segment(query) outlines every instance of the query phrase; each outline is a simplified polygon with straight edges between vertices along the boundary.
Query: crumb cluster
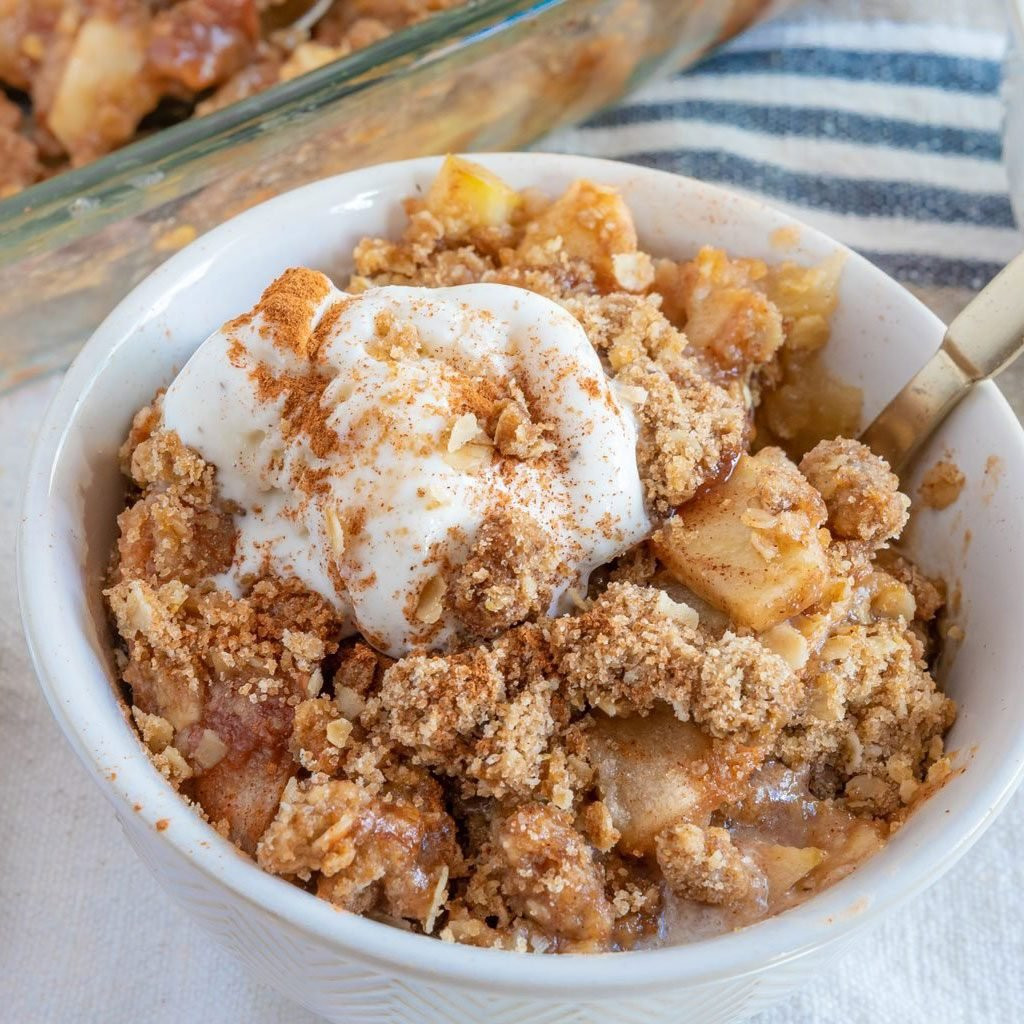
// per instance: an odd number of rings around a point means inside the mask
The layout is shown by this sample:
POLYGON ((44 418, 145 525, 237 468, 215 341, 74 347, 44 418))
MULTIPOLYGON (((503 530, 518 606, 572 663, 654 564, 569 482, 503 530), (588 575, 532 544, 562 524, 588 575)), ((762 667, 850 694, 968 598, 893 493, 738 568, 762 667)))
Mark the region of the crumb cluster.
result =
POLYGON ((918 493, 921 502, 927 507, 939 510, 947 508, 957 500, 966 482, 965 476, 956 464, 948 459, 941 459, 930 467, 924 475, 918 493))
MULTIPOLYGON (((906 524, 909 503, 886 464, 854 440, 818 437, 798 463, 754 433, 754 407, 786 382, 784 360, 821 349, 835 300, 836 268, 771 267, 706 248, 690 261, 656 260, 639 249, 630 211, 614 190, 579 181, 557 200, 514 191, 481 168, 454 159, 425 197, 407 202, 409 222, 400 240, 366 239, 356 249, 351 292, 389 283, 430 287, 489 280, 529 288, 556 300, 583 325, 621 401, 634 409, 638 460, 655 534, 594 575, 567 614, 549 615, 559 565, 543 522, 499 504, 468 543, 462 563, 442 566, 419 600, 424 622, 451 608, 470 638, 451 650, 418 649, 395 661, 375 651, 372 637, 344 638, 333 606, 294 579, 257 575, 236 596, 216 584, 233 559, 238 513, 218 492, 216 469, 162 426, 160 398, 137 415, 120 456, 130 487, 105 595, 120 642, 118 658, 136 727, 156 766, 194 807, 264 868, 340 907, 453 941, 530 952, 606 951, 687 939, 695 911, 718 914, 721 929, 757 920, 834 881, 866 856, 950 770, 942 743, 956 710, 928 672, 944 588, 891 548, 906 524)), ((552 445, 524 395, 468 399, 446 442, 454 453, 476 444, 479 432, 511 459, 544 458, 552 445)), ((283 399, 295 428, 322 439, 319 395, 297 383, 283 399)), ((287 304, 315 303, 321 280, 294 274, 267 307, 291 324, 304 318, 287 304)), ((382 345, 414 345, 400 323, 378 324, 382 345)), ((288 342, 307 349, 317 341, 306 332, 288 342)))

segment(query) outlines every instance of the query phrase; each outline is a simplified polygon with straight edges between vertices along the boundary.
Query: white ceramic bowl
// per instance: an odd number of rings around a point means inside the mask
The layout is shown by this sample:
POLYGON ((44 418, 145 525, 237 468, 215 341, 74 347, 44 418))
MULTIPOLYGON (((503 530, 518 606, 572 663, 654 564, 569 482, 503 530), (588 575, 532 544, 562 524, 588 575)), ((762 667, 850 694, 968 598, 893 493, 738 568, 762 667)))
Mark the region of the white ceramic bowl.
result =
MULTIPOLYGON (((959 583, 966 639, 944 682, 961 707, 950 739, 965 769, 920 809, 881 853, 847 879, 793 911, 739 932, 677 948, 603 956, 537 957, 448 945, 345 913, 261 871, 198 819, 154 770, 127 722, 116 692, 100 588, 124 491, 115 456, 134 411, 166 384, 208 332, 253 303, 266 283, 287 266, 306 263, 342 277, 351 247, 362 235, 397 233, 404 219, 398 201, 431 181, 440 163, 432 158, 377 167, 318 182, 256 207, 189 245, 136 288, 97 330, 69 371, 46 417, 31 465, 20 540, 19 577, 25 628, 43 691, 67 739, 109 798, 128 837, 170 895, 264 981, 331 1020, 350 1022, 568 1021, 723 1024, 759 1011, 828 965, 858 929, 895 909, 946 871, 988 826, 1024 775, 1024 636, 1019 613, 1024 564, 1019 512, 1024 498, 1024 436, 1005 401, 991 383, 978 387, 951 416, 923 456, 924 465, 948 448, 969 479, 960 501, 943 513, 926 513, 913 529, 911 549, 925 567, 959 583)), ((803 226, 796 247, 784 253, 772 246, 771 233, 794 222, 776 211, 696 181, 606 161, 520 153, 480 158, 513 184, 556 192, 580 176, 620 187, 636 215, 642 243, 651 252, 684 256, 707 242, 748 256, 820 261, 838 244, 803 226)), ((901 287, 851 252, 845 266, 828 360, 841 377, 865 389, 865 416, 872 416, 938 345, 944 326, 901 287)))

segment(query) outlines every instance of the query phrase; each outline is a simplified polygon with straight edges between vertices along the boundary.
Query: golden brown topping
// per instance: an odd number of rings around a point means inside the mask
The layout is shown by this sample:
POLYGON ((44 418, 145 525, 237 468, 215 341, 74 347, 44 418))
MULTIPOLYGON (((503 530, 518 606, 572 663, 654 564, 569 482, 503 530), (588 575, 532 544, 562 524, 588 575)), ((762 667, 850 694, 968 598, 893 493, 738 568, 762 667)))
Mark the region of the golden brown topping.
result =
POLYGON ((550 605, 560 566, 553 538, 529 514, 514 506, 506 507, 498 505, 484 520, 469 552, 466 562, 455 570, 449 585, 451 607, 471 632, 482 637, 494 637, 520 622, 545 613, 550 605))
POLYGON ((139 441, 134 447, 130 456, 129 473, 135 484, 141 488, 152 487, 158 491, 174 489, 180 495, 192 497, 198 504, 211 502, 214 472, 195 451, 184 446, 175 432, 161 430, 139 441))
POLYGON ((678 606, 661 591, 614 582, 584 614, 552 620, 548 629, 559 672, 571 694, 610 714, 647 711, 657 699, 673 704, 681 718, 688 718, 691 690, 699 675, 702 658, 701 639, 693 627, 691 613, 683 606, 678 606))
POLYGON ((262 868, 277 874, 293 875, 308 880, 312 871, 321 871, 329 877, 350 866, 356 857, 356 844, 363 829, 362 817, 371 800, 356 784, 342 781, 316 781, 312 779, 302 782, 292 779, 285 789, 278 812, 257 846, 257 858, 262 868))
POLYGON ((612 924, 613 911, 605 896, 602 872, 584 838, 573 827, 571 815, 555 807, 535 803, 524 805, 502 822, 497 831, 496 842, 506 864, 501 881, 502 891, 514 911, 538 923, 549 935, 599 942, 606 940, 612 924))
POLYGON ((477 647, 449 657, 407 656, 385 672, 380 693, 380 707, 389 736, 396 742, 412 749, 420 763, 465 781, 466 786, 483 794, 500 796, 508 792, 528 794, 540 785, 542 765, 560 710, 551 708, 555 685, 547 671, 547 653, 536 627, 520 627, 498 640, 492 649, 477 647))
POLYGON ((198 509, 190 503, 182 501, 171 492, 157 493, 146 496, 119 515, 118 572, 121 578, 150 578, 156 581, 175 581, 192 584, 228 569, 231 564, 237 533, 230 513, 213 505, 198 509))
POLYGON ((669 373, 681 358, 686 346, 686 337, 671 324, 660 309, 660 295, 634 295, 621 292, 606 295, 572 295, 563 303, 582 325, 592 345, 606 359, 612 371, 618 372, 634 362, 652 361, 669 373))
POLYGON ((325 779, 318 775, 304 782, 289 781, 275 818, 259 842, 257 860, 266 871, 308 879, 313 872, 320 872, 318 894, 343 908, 363 913, 374 908, 392 916, 418 921, 428 933, 447 898, 447 883, 452 873, 459 868, 460 860, 452 819, 440 809, 420 807, 398 792, 389 799, 373 798, 355 783, 325 779))
POLYGON ((236 534, 231 514, 213 495, 214 471, 193 451, 183 446, 175 432, 153 430, 156 422, 154 414, 149 414, 133 430, 133 438, 141 437, 124 456, 135 484, 144 489, 143 496, 119 516, 118 571, 121 578, 151 579, 155 582, 178 580, 190 584, 227 569, 233 556, 236 534))
POLYGON ((899 535, 907 521, 910 502, 908 498, 899 492, 899 480, 890 470, 885 460, 875 455, 864 445, 846 437, 821 442, 803 457, 800 464, 801 471, 822 496, 828 509, 828 527, 837 538, 862 542, 874 548, 899 535))
POLYGON ((482 795, 529 794, 550 785, 550 798, 560 805, 571 805, 575 788, 572 776, 555 785, 549 770, 558 758, 565 757, 567 700, 577 706, 589 705, 612 713, 629 714, 648 711, 659 701, 670 703, 682 720, 691 716, 693 687, 702 695, 701 713, 719 734, 748 738, 757 723, 767 731, 782 721, 793 700, 793 676, 785 662, 754 639, 725 635, 706 655, 704 636, 697 631, 695 613, 656 590, 615 582, 585 613, 509 630, 489 647, 476 647, 447 657, 411 655, 386 671, 380 693, 381 722, 391 740, 413 750, 420 763, 460 779, 468 790, 482 795), (729 701, 721 709, 712 709, 715 700, 729 701))
POLYGON ((339 765, 339 748, 329 741, 328 728, 332 723, 339 720, 338 711, 328 697, 321 697, 303 701, 296 706, 295 710, 289 749, 297 764, 308 771, 336 775, 339 765))
POLYGON ((233 838, 250 850, 273 814, 292 768, 285 746, 292 728, 293 707, 308 693, 320 659, 334 650, 338 622, 326 602, 294 581, 257 581, 242 601, 205 586, 205 578, 230 566, 235 532, 229 513, 218 508, 211 468, 182 445, 175 434, 153 429, 148 416, 128 461, 144 496, 118 518, 121 532, 111 586, 105 593, 128 655, 123 675, 141 712, 165 718, 174 730, 174 753, 189 764, 170 768, 214 819, 226 819, 233 838))
POLYGON ((92 160, 141 135, 150 135, 154 126, 144 119, 164 99, 156 115, 157 126, 209 113, 376 42, 401 29, 465 0, 348 0, 327 5, 310 32, 288 27, 299 14, 310 13, 310 5, 268 0, 97 0, 87 3, 62 0, 5 0, 0 28, 0 79, 5 87, 21 92, 31 108, 28 116, 8 118, 0 105, 0 154, 6 153, 8 133, 17 162, 0 159, 0 196, 6 183, 12 191, 57 171, 92 160), (46 156, 44 169, 36 150, 46 156))
POLYGON ((922 660, 920 642, 900 619, 882 619, 872 624, 847 626, 825 642, 808 675, 804 707, 778 739, 778 752, 789 765, 812 764, 833 769, 838 775, 840 785, 858 780, 848 795, 851 806, 871 814, 889 814, 898 810, 905 795, 912 795, 916 787, 901 787, 903 783, 921 779, 931 763, 941 755, 941 737, 955 717, 955 704, 937 689, 922 660))
POLYGON ((119 449, 119 463, 122 473, 127 477, 131 477, 131 461, 135 448, 161 427, 162 417, 162 390, 157 393, 151 404, 143 407, 135 413, 128 436, 119 449))
MULTIPOLYGON (((665 520, 654 537, 595 573, 586 593, 571 591, 572 615, 546 618, 556 574, 549 528, 506 505, 499 495, 460 567, 440 559, 428 584, 404 609, 429 626, 451 609, 462 621, 461 650, 389 660, 356 638, 337 648, 341 624, 326 601, 289 579, 246 580, 241 599, 216 589, 210 577, 228 566, 234 542, 232 511, 218 497, 215 470, 160 427, 160 399, 138 414, 120 458, 139 493, 125 513, 106 600, 125 649, 118 654, 139 731, 160 771, 265 868, 300 881, 341 908, 397 920, 446 939, 511 950, 565 952, 630 948, 649 941, 677 915, 708 915, 690 901, 717 904, 723 919, 739 925, 785 908, 837 879, 880 847, 882 836, 951 771, 941 740, 956 711, 926 671, 943 590, 884 544, 903 527, 907 504, 884 463, 854 441, 821 442, 798 468, 775 447, 746 455, 750 411, 779 380, 811 410, 784 438, 795 449, 820 437, 810 423, 838 392, 800 377, 827 336, 841 259, 818 268, 766 267, 707 249, 687 265, 653 262, 638 249, 628 212, 612 191, 580 182, 554 203, 509 188, 478 167, 453 158, 426 197, 409 202, 410 221, 402 241, 366 240, 357 250, 353 293, 383 282, 432 286, 485 280, 528 287, 561 303, 578 318, 638 423, 638 461, 652 514, 665 520)), ((465 473, 490 463, 512 480, 515 459, 562 460, 515 380, 495 382, 462 367, 445 378, 450 407, 441 455, 465 473)), ((344 309, 338 302, 310 333, 321 278, 290 272, 264 294, 263 319, 310 368, 286 378, 261 365, 254 374, 260 393, 284 409, 287 429, 330 451, 316 350, 344 309)), ((375 356, 388 364, 418 350, 420 337, 394 316, 377 318, 375 356)), ((368 512, 326 508, 329 559, 344 559, 368 512)), ((424 488, 419 496, 430 509, 455 499, 424 488)), ((315 40, 316 53, 346 44, 342 36, 315 40)))
POLYGON ((787 663, 752 637, 739 637, 727 632, 720 642, 705 648, 700 677, 693 696, 693 718, 707 733, 720 738, 732 737, 743 743, 752 743, 762 740, 791 719, 801 694, 796 677, 787 663))
POLYGON ((923 478, 918 493, 920 498, 925 506, 938 510, 946 509, 958 499, 966 482, 963 472, 950 460, 940 460, 928 469, 923 478))
POLYGON ((654 364, 644 361, 630 363, 615 378, 622 385, 642 389, 646 399, 634 408, 640 427, 637 449, 637 461, 649 505, 654 513, 663 516, 698 493, 701 487, 728 473, 743 447, 746 434, 746 412, 725 391, 706 380, 697 372, 690 360, 675 362, 672 378, 654 364))
POLYGON ((670 887, 677 895, 709 904, 731 904, 740 903, 750 896, 755 877, 754 871, 735 847, 727 830, 715 827, 704 829, 690 823, 679 823, 664 830, 656 837, 656 851, 657 861, 670 887))
POLYGON ((579 827, 598 852, 607 853, 620 841, 621 833, 615 828, 612 815, 607 805, 602 800, 596 800, 586 805, 581 813, 579 827))

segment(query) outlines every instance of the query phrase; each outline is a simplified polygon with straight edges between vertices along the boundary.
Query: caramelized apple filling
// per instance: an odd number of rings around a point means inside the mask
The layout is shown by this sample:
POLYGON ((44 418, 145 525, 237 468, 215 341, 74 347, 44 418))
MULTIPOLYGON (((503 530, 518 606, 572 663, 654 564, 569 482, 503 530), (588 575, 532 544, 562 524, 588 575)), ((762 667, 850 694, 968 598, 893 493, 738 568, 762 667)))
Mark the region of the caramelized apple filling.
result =
MULTIPOLYGON (((606 379, 585 388, 630 428, 636 463, 606 473, 635 473, 639 535, 598 519, 593 527, 619 554, 594 568, 564 538, 586 534, 574 517, 516 503, 515 483, 537 475, 549 492, 580 457, 564 427, 567 416, 520 379, 496 380, 479 365, 459 364, 458 398, 433 435, 416 433, 416 459, 436 456, 437 476, 414 492, 419 516, 449 514, 473 492, 496 496, 479 519, 440 538, 429 551, 398 548, 429 568, 399 609, 421 632, 397 648, 360 624, 364 597, 395 579, 350 570, 374 524, 372 512, 356 514, 311 460, 293 482, 309 508, 321 510, 323 587, 275 553, 273 535, 248 574, 233 571, 261 510, 244 507, 227 485, 232 467, 210 462, 168 423, 172 391, 138 414, 121 455, 130 490, 106 591, 127 699, 152 761, 193 807, 265 869, 340 907, 450 941, 532 952, 610 951, 684 941, 749 924, 793 906, 857 868, 950 771, 943 740, 956 712, 929 672, 944 588, 894 551, 910 506, 888 466, 855 440, 815 436, 798 463, 753 430, 755 408, 791 382, 788 371, 826 342, 841 267, 768 266, 705 247, 691 260, 656 259, 641 250, 628 206, 613 189, 579 181, 556 199, 512 189, 481 167, 450 158, 425 196, 407 201, 408 223, 400 239, 365 239, 357 246, 348 296, 376 295, 383 286, 424 289, 473 284, 523 288, 558 304, 549 322, 579 324, 606 379)), ((256 324, 289 340, 287 357, 305 368, 286 380, 264 364, 257 390, 290 444, 364 456, 367 448, 333 416, 361 383, 328 374, 332 326, 346 315, 343 301, 312 322, 330 287, 322 275, 291 271, 265 293, 262 305, 227 328, 256 324)), ((371 357, 385 382, 399 379, 432 343, 428 321, 403 324, 390 315, 375 322, 371 357)), ((400 398, 384 401, 373 444, 383 445, 400 398)))

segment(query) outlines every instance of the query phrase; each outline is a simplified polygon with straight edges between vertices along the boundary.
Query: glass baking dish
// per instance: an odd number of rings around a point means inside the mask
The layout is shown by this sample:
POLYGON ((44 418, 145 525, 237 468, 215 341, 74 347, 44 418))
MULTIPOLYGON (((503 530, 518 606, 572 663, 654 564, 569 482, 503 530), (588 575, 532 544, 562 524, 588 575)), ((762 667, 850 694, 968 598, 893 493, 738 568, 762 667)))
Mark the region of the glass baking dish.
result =
POLYGON ((57 176, 0 202, 0 390, 67 363, 97 324, 136 282, 188 241, 248 207, 311 180, 370 163, 443 152, 519 148, 558 125, 586 117, 659 70, 687 65, 774 5, 765 0, 481 0, 434 17, 338 61, 201 118, 175 125, 81 168, 57 176))

